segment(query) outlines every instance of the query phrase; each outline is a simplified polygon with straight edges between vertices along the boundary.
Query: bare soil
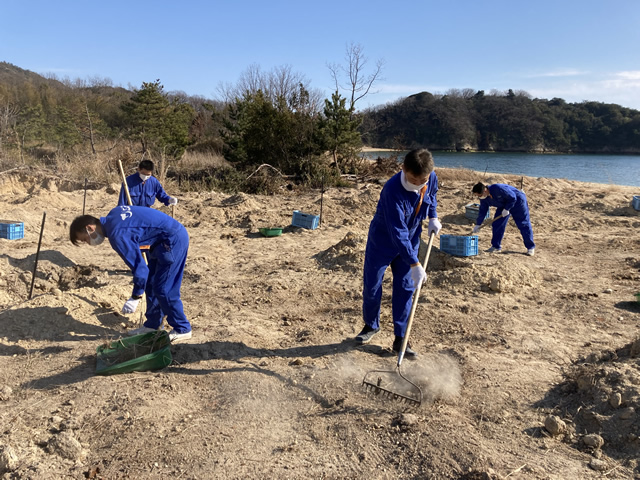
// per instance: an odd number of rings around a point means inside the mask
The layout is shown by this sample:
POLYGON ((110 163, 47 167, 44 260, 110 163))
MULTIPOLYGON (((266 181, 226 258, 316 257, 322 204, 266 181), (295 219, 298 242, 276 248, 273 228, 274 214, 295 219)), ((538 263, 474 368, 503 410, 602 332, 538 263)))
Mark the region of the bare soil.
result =
MULTIPOLYGON (((421 387, 425 399, 418 409, 363 390, 362 380, 369 370, 396 370, 396 357, 391 354, 391 272, 385 279, 382 332, 368 345, 357 348, 352 340, 361 328, 361 272, 367 232, 382 186, 377 182, 324 192, 321 225, 316 231, 289 226, 293 210, 320 214, 321 193, 283 190, 278 196, 227 195, 219 192, 185 193, 168 184, 166 189, 181 200, 174 213, 190 232, 191 242, 182 291, 186 312, 194 327, 192 340, 170 346, 174 363, 164 369, 107 376, 96 375, 96 348, 138 326, 140 311, 128 316, 118 313, 131 292, 131 273, 107 243, 99 247, 75 247, 68 240, 68 225, 83 208, 83 187, 38 171, 20 170, 0 175, 0 217, 24 222, 24 240, 0 240, 0 475, 8 479, 265 479, 551 479, 640 478, 640 343, 639 339, 640 213, 629 206, 637 188, 540 178, 524 178, 537 247, 535 257, 528 257, 516 226, 508 224, 501 254, 489 254, 490 227, 479 231, 479 255, 458 258, 440 251, 437 239, 428 264, 429 279, 421 294, 411 337, 419 359, 402 363, 401 373, 421 387), (43 214, 47 211, 32 298, 28 300, 43 214), (268 238, 258 234, 263 227, 285 227, 282 235, 268 238)), ((473 182, 442 174, 438 208, 444 234, 469 235, 473 222, 464 216, 473 182)), ((101 217, 117 202, 117 187, 88 189, 85 212, 101 217)), ((519 184, 520 178, 494 175, 484 181, 519 184)))

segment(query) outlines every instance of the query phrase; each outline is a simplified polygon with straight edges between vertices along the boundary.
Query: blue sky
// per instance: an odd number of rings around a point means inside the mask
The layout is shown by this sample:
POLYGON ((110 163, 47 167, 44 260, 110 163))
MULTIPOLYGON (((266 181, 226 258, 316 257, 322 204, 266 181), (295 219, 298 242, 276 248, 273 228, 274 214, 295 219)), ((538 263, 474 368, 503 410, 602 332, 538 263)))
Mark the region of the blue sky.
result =
POLYGON ((640 109, 640 0, 497 0, 333 1, 312 2, 279 0, 263 1, 138 0, 97 2, 73 0, 0 0, 0 60, 42 74, 54 73, 59 77, 79 78, 102 77, 128 89, 159 78, 167 91, 178 91, 217 99, 220 84, 233 84, 250 65, 258 65, 264 72, 285 65, 308 78, 310 85, 329 96, 334 87, 327 63, 344 64, 346 46, 351 43, 361 44, 371 67, 381 58, 386 63, 375 91, 358 104, 359 108, 382 104, 419 92, 443 93, 452 88, 492 91, 523 90, 538 98, 560 97, 570 102, 592 100, 640 109))

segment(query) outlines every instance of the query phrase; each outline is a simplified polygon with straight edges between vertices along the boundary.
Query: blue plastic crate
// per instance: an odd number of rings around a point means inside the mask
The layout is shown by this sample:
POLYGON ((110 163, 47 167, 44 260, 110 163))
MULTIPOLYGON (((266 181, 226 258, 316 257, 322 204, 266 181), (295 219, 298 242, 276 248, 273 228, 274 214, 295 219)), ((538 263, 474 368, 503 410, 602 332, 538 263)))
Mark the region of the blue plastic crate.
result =
POLYGON ((299 210, 294 210, 293 214, 292 223, 293 226, 300 227, 308 229, 314 229, 318 228, 319 224, 319 216, 300 212, 299 210))
POLYGON ((0 220, 0 238, 8 239, 12 240, 17 239, 22 239, 24 236, 24 224, 21 222, 6 220, 0 220))
POLYGON ((632 205, 635 210, 640 210, 640 196, 633 196, 632 205))
MULTIPOLYGON (((476 221, 478 217, 479 212, 480 204, 476 203, 471 203, 466 205, 465 206, 465 217, 474 221, 476 221)), ((490 218, 491 214, 491 209, 489 208, 483 221, 490 218)))
POLYGON ((440 250, 446 253, 457 256, 473 256, 478 254, 478 235, 468 236, 440 235, 440 250))

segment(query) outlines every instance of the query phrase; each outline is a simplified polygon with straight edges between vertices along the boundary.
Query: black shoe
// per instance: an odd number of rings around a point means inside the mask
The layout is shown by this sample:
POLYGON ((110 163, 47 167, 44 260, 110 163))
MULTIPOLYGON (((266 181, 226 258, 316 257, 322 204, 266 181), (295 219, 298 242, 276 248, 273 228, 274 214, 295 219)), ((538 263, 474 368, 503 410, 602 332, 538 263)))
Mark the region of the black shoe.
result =
POLYGON ((366 325, 365 325, 361 332, 355 337, 355 342, 359 344, 365 344, 369 343, 375 334, 379 332, 379 328, 375 329, 366 325))
MULTIPOLYGON (((394 341, 393 344, 393 349, 394 353, 399 354, 404 339, 401 337, 396 336, 394 341)), ((417 353, 411 348, 409 343, 408 343, 405 349, 405 357, 413 357, 413 358, 417 357, 417 353)))

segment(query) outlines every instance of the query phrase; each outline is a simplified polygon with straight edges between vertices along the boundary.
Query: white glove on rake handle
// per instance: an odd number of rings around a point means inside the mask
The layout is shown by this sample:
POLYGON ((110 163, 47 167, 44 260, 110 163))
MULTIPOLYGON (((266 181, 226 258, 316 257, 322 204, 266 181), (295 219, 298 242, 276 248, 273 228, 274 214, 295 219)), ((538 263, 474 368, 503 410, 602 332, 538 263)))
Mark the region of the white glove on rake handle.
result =
POLYGON ((411 267, 411 276, 414 282, 415 287, 422 284, 426 283, 427 277, 426 271, 422 265, 419 264, 411 267))

